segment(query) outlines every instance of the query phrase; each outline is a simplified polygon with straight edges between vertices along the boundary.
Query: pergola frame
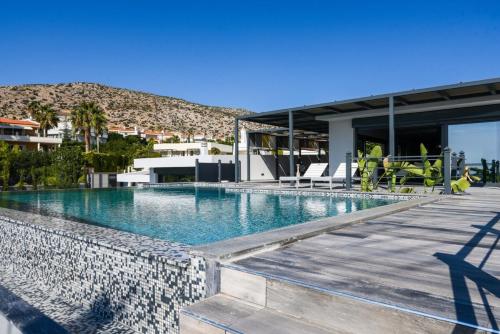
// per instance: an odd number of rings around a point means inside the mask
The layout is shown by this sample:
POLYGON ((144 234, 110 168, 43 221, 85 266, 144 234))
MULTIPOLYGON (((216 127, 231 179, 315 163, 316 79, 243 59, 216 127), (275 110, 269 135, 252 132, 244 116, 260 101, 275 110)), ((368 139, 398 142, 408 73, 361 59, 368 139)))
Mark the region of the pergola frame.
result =
MULTIPOLYGON (((500 104, 500 78, 491 79, 413 90, 371 96, 300 107, 284 109, 237 117, 235 121, 235 162, 239 161, 238 142, 239 120, 271 125, 289 129, 289 145, 293 147, 294 129, 314 131, 321 133, 328 133, 328 121, 333 119, 373 117, 387 115, 389 119, 389 152, 390 156, 395 156, 395 115, 399 114, 448 109, 458 106, 464 107, 494 104, 500 104)), ((294 175, 295 168, 292 153, 290 159, 290 176, 294 175)), ((235 163, 236 182, 239 182, 239 164, 235 163)))

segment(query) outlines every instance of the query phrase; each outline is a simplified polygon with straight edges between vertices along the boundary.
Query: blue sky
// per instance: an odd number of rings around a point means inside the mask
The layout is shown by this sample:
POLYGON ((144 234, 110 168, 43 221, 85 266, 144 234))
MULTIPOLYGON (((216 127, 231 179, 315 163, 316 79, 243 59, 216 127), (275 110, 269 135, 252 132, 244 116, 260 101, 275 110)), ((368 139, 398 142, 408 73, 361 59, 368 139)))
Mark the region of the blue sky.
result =
POLYGON ((242 107, 255 111, 264 111, 400 90, 488 78, 500 76, 500 1, 300 1, 47 1, 5 1, 0 11, 0 85, 29 83, 94 82, 184 98, 191 101, 214 105, 242 107))

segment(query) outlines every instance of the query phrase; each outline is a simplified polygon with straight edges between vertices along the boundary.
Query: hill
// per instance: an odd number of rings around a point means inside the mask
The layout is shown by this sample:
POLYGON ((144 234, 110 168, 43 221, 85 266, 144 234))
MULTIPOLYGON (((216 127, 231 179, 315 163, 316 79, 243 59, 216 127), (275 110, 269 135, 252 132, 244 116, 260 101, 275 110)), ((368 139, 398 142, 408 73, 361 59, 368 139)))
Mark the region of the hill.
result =
POLYGON ((36 84, 13 86, 0 86, 0 117, 4 117, 20 119, 28 117, 28 104, 35 100, 45 104, 52 104, 54 109, 59 112, 69 111, 76 105, 83 101, 95 101, 103 108, 107 115, 109 124, 113 126, 133 127, 137 126, 142 129, 162 129, 186 132, 190 130, 218 137, 230 136, 233 132, 234 116, 249 114, 248 110, 203 105, 172 97, 161 96, 143 92, 113 87, 92 83, 67 83, 65 84, 36 84))

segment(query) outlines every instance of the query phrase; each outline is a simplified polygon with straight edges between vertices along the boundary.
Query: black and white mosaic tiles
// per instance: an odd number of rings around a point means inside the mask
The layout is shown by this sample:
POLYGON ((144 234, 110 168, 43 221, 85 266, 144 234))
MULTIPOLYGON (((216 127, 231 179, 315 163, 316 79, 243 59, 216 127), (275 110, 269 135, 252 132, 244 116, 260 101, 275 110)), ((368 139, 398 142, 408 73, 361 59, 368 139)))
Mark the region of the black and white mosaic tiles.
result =
POLYGON ((113 328, 117 327, 140 333, 178 333, 179 309, 206 297, 206 264, 203 258, 191 252, 187 246, 153 239, 128 233, 70 221, 0 208, 0 268, 3 278, 1 284, 15 292, 16 288, 28 303, 43 310, 50 317, 62 324, 66 318, 72 332, 71 309, 75 308, 88 315, 97 324, 108 324, 108 328, 101 332, 113 332, 113 328), (15 276, 22 286, 32 285, 28 291, 46 291, 44 300, 41 294, 25 292, 16 282, 15 276))

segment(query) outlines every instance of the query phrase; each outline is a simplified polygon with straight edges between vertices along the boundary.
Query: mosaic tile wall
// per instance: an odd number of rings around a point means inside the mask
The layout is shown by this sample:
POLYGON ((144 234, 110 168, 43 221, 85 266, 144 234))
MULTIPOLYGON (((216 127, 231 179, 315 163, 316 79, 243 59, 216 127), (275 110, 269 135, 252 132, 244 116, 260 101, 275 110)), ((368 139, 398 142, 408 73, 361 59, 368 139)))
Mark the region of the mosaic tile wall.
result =
POLYGON ((74 302, 96 314, 104 320, 111 319, 132 329, 139 333, 178 333, 179 309, 206 297, 206 264, 203 258, 191 252, 184 246, 108 229, 51 218, 16 212, 0 208, 0 271, 8 268, 25 279, 47 289, 47 293, 59 295, 63 300, 74 302), (95 238, 89 238, 90 232, 100 236, 95 238), (129 238, 131 245, 126 245, 129 238))

